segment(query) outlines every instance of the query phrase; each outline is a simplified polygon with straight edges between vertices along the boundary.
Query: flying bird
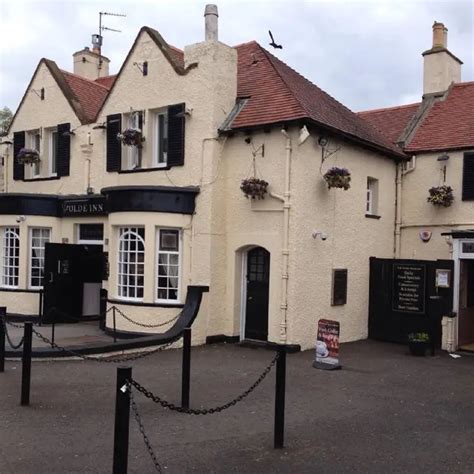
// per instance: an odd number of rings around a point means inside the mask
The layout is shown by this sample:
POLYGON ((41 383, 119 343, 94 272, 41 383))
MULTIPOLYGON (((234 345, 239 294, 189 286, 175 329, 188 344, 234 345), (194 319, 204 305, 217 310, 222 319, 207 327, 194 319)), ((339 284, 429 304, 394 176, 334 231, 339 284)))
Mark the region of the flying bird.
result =
POLYGON ((282 49, 282 45, 276 44, 273 37, 272 32, 269 30, 268 32, 270 36, 271 40, 271 44, 270 42, 269 45, 276 49, 282 49))

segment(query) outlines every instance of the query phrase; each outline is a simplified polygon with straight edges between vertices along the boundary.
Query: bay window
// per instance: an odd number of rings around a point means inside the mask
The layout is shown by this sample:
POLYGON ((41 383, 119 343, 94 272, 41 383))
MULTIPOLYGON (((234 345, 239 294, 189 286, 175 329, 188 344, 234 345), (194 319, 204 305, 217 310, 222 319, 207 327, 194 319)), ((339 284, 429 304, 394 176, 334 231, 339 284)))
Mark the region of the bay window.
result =
POLYGON ((32 228, 30 231, 30 273, 29 286, 33 289, 43 287, 44 264, 45 254, 45 244, 50 242, 51 234, 51 228, 32 228))
POLYGON ((119 227, 118 252, 118 297, 131 300, 142 300, 144 295, 144 273, 145 251, 145 229, 140 227, 119 227))
POLYGON ((157 234, 157 281, 156 298, 158 302, 176 302, 180 300, 180 286, 181 242, 180 230, 175 229, 158 229, 157 234))

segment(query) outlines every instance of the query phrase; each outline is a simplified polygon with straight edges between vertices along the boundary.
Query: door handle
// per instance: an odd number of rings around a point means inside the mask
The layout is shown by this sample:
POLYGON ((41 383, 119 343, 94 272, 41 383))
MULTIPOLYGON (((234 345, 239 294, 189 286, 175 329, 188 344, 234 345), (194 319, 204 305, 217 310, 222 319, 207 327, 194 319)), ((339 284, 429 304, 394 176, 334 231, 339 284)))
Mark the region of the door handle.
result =
POLYGON ((53 276, 54 276, 53 272, 49 272, 50 276, 49 283, 53 283, 53 276))
POLYGON ((253 299, 252 295, 251 297, 250 295, 248 298, 249 301, 253 299))

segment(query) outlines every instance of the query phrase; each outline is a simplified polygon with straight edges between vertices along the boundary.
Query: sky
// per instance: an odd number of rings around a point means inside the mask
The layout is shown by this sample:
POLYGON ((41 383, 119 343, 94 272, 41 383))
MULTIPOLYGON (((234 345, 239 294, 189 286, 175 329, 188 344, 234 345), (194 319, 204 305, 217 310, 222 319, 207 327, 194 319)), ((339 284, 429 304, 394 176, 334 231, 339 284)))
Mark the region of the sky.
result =
MULTIPOLYGON (((432 25, 435 20, 443 22, 448 29, 448 49, 463 61, 462 81, 474 81, 474 0, 313 0, 309 1, 287 0, 219 0, 219 40, 232 46, 255 39, 278 57, 352 110, 357 111, 417 102, 422 96, 422 52, 432 46, 432 25), (274 51, 269 45, 268 29, 284 49, 274 51)), ((104 16, 104 25, 122 32, 104 31, 103 54, 111 59, 111 74, 118 71, 140 28, 145 25, 157 29, 168 43, 180 48, 204 40, 204 7, 207 2, 184 0, 125 1, 117 0, 86 1, 0 0, 0 29, 2 36, 0 47, 0 105, 16 109, 38 63, 42 57, 54 60, 61 69, 72 70, 72 54, 91 43, 91 35, 98 32, 99 11, 127 14, 125 17, 104 16)))

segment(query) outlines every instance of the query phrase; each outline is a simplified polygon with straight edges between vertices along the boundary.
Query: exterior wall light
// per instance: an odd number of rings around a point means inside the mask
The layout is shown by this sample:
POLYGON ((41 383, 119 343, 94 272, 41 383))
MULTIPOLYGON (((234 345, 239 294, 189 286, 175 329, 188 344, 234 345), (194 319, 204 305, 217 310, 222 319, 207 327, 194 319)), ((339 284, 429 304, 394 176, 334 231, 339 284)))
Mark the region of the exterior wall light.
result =
POLYGON ((312 235, 313 239, 315 239, 319 236, 322 241, 323 241, 327 240, 328 236, 328 235, 321 231, 313 230, 312 235))
POLYGON ((325 147, 328 145, 328 139, 325 137, 320 137, 318 141, 318 144, 322 147, 324 148, 325 147))

